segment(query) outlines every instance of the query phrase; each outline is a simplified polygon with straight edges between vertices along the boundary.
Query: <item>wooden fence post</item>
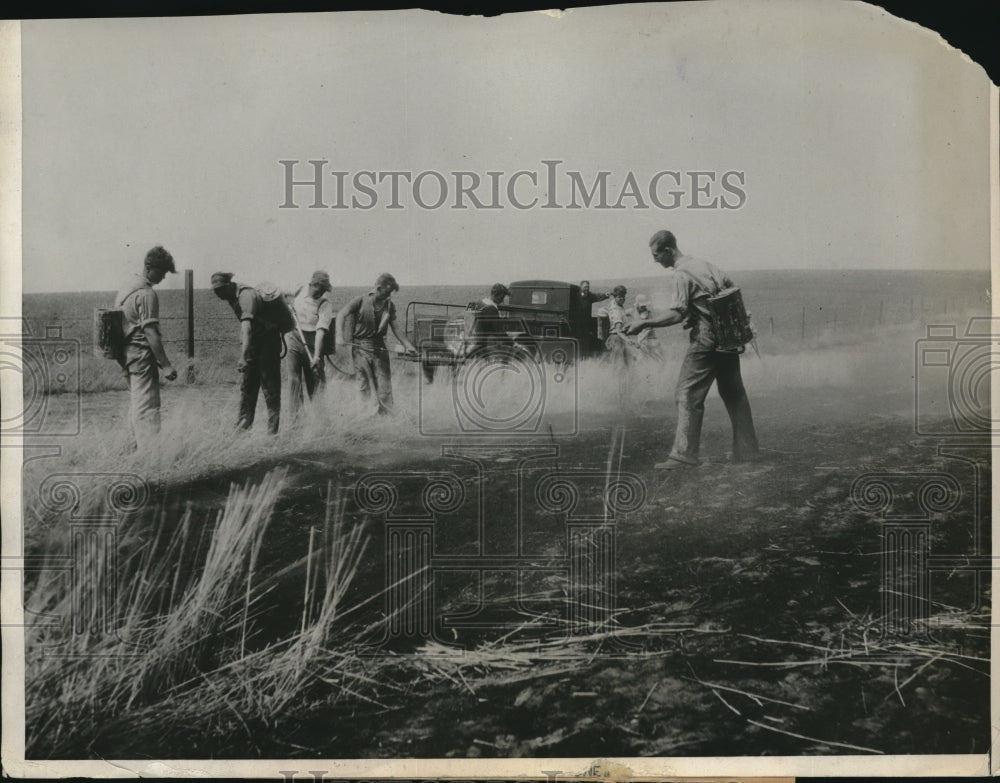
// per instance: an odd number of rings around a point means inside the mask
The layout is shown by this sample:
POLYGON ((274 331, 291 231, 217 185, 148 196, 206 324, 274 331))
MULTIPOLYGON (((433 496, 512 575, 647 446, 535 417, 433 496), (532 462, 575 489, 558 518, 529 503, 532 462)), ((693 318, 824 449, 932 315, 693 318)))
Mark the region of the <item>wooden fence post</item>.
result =
POLYGON ((186 325, 186 344, 188 361, 186 372, 186 381, 190 384, 194 382, 194 367, 193 363, 194 353, 194 323, 193 290, 193 270, 185 269, 185 303, 186 325))

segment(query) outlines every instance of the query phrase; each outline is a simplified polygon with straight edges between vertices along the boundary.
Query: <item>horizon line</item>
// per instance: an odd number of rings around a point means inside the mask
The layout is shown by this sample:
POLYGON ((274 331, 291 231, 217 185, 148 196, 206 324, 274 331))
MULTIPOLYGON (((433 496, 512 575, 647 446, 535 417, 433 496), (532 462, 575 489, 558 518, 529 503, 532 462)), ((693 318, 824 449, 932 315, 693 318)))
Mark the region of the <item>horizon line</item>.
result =
MULTIPOLYGON (((976 267, 944 268, 939 267, 892 268, 846 267, 834 269, 820 269, 800 267, 788 268, 770 268, 764 267, 726 271, 737 275, 769 272, 814 273, 860 272, 909 274, 918 273, 956 273, 979 272, 991 274, 991 269, 976 267)), ((21 296, 72 293, 105 293, 116 290, 111 288, 21 290, 21 296)), ((478 281, 476 282, 434 283, 418 283, 402 285, 400 289, 426 287, 470 287, 492 285, 490 282, 478 281)), ((657 279, 663 274, 661 272, 646 275, 632 276, 579 278, 594 281, 611 281, 624 279, 635 280, 657 279)), ((340 283, 333 288, 363 288, 373 283, 340 283)), ((184 291, 183 287, 157 287, 160 292, 173 290, 184 291)), ((211 287, 197 287, 193 290, 211 290, 211 287)), ((525 278, 529 279, 555 279, 553 278, 525 278)))

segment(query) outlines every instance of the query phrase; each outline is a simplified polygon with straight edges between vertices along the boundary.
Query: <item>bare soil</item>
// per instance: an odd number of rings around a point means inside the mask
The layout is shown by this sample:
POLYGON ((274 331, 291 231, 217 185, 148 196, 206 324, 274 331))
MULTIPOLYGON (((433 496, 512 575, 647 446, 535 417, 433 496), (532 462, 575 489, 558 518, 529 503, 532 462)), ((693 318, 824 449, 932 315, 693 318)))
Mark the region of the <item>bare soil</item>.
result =
MULTIPOLYGON (((467 656, 456 666, 436 662, 420 639, 382 650, 370 667, 383 683, 375 701, 352 699, 319 682, 295 707, 269 721, 250 724, 226 714, 136 737, 104 726, 90 749, 103 757, 286 757, 543 757, 987 753, 989 746, 989 582, 962 568, 932 575, 931 634, 894 636, 881 633, 883 524, 851 502, 851 484, 865 472, 948 472, 966 489, 956 510, 931 518, 931 550, 936 554, 970 553, 976 502, 980 504, 983 551, 989 552, 989 471, 977 499, 970 464, 938 453, 939 441, 914 436, 911 395, 905 387, 883 393, 839 388, 824 394, 784 393, 751 400, 764 453, 761 462, 736 466, 725 459, 730 430, 720 401, 709 400, 702 448, 703 466, 680 472, 658 473, 652 465, 665 457, 672 436, 673 412, 655 405, 612 423, 585 421, 578 436, 559 440, 559 466, 604 469, 614 425, 626 431, 621 470, 637 474, 646 485, 646 504, 617 521, 616 626, 624 646, 606 637, 592 643, 590 659, 569 664, 541 653, 530 663, 479 655, 481 647, 522 650, 565 638, 565 626, 540 627, 514 608, 514 583, 509 574, 489 570, 481 579, 488 628, 444 632, 452 655, 467 656), (510 620, 529 624, 499 643, 510 620)), ((440 442, 419 441, 390 455, 375 449, 298 455, 288 460, 296 481, 268 535, 266 575, 303 556, 309 528, 320 518, 328 480, 349 491, 366 472, 456 471, 472 487, 472 473, 440 454, 440 442)), ((271 607, 259 620, 258 645, 283 636, 300 614, 302 574, 289 574, 270 595, 271 607)), ((347 511, 374 536, 352 596, 360 601, 385 585, 384 517, 364 512, 352 500, 347 511)), ((236 475, 164 490, 167 506, 192 500, 208 508, 220 506, 228 481, 268 469, 265 463, 236 475)), ((438 520, 435 535, 439 552, 470 553, 477 545, 475 525, 460 514, 438 520)), ((440 577, 436 609, 441 613, 466 611, 476 604, 477 577, 440 577)), ((540 515, 525 522, 530 547, 557 557, 565 537, 564 520, 540 515)), ((537 619, 558 610, 565 587, 555 578, 530 583, 537 619)), ((517 493, 516 469, 501 460, 491 478, 502 496, 517 493)), ((375 600, 354 623, 378 621, 386 605, 375 600)), ((966 452, 987 460, 988 447, 966 452)))

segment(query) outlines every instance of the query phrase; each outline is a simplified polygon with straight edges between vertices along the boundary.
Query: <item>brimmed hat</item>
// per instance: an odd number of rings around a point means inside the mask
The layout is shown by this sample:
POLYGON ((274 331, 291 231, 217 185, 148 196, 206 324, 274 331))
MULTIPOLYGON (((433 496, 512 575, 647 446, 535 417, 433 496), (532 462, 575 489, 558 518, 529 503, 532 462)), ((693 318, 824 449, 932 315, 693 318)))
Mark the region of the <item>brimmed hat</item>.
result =
POLYGON ((216 272, 211 277, 211 288, 214 290, 225 286, 232 282, 233 273, 221 272, 216 272))
POLYGON ((320 285, 328 292, 332 290, 332 285, 328 273, 324 271, 317 271, 313 273, 310 281, 310 285, 320 285))

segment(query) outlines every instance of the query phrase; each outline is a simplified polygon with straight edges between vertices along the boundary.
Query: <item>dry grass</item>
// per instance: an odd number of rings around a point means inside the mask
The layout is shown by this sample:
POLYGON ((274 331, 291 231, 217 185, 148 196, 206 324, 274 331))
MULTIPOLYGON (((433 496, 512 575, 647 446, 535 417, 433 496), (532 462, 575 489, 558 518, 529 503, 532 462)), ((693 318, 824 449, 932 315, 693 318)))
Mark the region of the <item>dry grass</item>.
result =
MULTIPOLYGON (((58 380, 58 373, 50 373, 45 388, 39 391, 45 394, 56 395, 75 393, 87 394, 128 389, 126 377, 117 362, 96 356, 86 351, 80 355, 79 376, 73 375, 71 384, 58 380)), ((197 386, 215 386, 235 383, 231 370, 236 361, 236 350, 231 350, 190 360, 174 351, 170 357, 179 374, 180 383, 197 386)))
MULTIPOLYGON (((276 722, 302 704, 390 707, 396 691, 443 686, 465 694, 556 675, 581 675, 608 639, 604 634, 526 642, 516 634, 468 651, 428 643, 410 655, 361 660, 355 646, 378 637, 381 621, 344 603, 368 543, 361 528, 346 526, 342 499, 328 486, 326 519, 300 544, 307 555, 266 576, 261 567, 263 540, 286 479, 284 469, 273 471, 257 485, 232 486, 226 505, 213 519, 188 508, 178 519, 166 520, 162 508, 156 525, 140 530, 125 522, 117 564, 95 553, 85 572, 95 574, 99 588, 117 580, 118 591, 109 591, 121 628, 116 636, 96 628, 76 635, 36 625, 28 629, 28 752, 30 756, 90 756, 97 732, 134 735, 137 753, 146 739, 177 725, 213 737, 208 754, 225 747, 235 726, 241 748, 254 747, 276 722), (274 588, 294 580, 301 600, 292 610, 296 629, 280 638, 262 640, 258 621, 274 588)), ((355 447, 393 449, 418 445, 416 374, 396 375, 397 417, 375 417, 350 383, 338 382, 296 422, 285 421, 277 438, 268 437, 261 426, 249 434, 233 430, 236 389, 206 408, 206 391, 166 407, 159 448, 125 455, 123 430, 110 435, 107 421, 88 421, 59 458, 59 470, 133 473, 168 485, 268 461, 285 462, 312 449, 327 454, 355 447)), ((889 646, 873 634, 873 617, 852 618, 839 642, 757 639, 757 655, 744 661, 713 659, 736 674, 800 667, 822 673, 846 667, 877 669, 897 678, 890 694, 902 702, 918 680, 944 665, 983 671, 983 663, 932 645, 889 646), (915 664, 906 670, 892 664, 903 657, 915 664)), ((812 345, 815 353, 771 355, 762 345, 763 361, 748 356, 743 369, 750 393, 785 387, 809 388, 851 383, 853 374, 869 370, 858 361, 912 363, 912 330, 882 334, 875 343, 812 345)), ((69 583, 54 564, 70 542, 62 517, 47 512, 38 502, 36 487, 53 466, 39 459, 24 466, 27 550, 52 557, 54 566, 30 587, 27 608, 65 617, 73 600, 69 583)), ((581 414, 600 413, 618 405, 620 388, 609 367, 586 364, 579 368, 581 414)), ((669 397, 683 346, 679 341, 664 364, 636 380, 637 397, 669 397)), ((662 624, 628 629, 633 641, 671 639, 679 628, 662 624)), ((451 391, 444 382, 432 388, 423 401, 448 413, 451 391)), ((733 681, 715 677, 700 683, 732 700, 733 681)), ((100 487, 80 500, 82 509, 101 504, 100 487)), ((975 626, 956 614, 949 622, 958 629, 975 626)), ((652 692, 644 688, 635 705, 642 712, 652 692)), ((382 594, 365 596, 366 605, 382 594)), ((96 606, 87 619, 98 619, 96 606)))
POLYGON ((284 574, 307 571, 300 629, 287 638, 263 639, 254 619, 276 580, 261 578, 259 571, 261 547, 277 501, 286 483, 285 469, 269 472, 258 485, 232 486, 224 508, 212 519, 198 520, 190 508, 171 526, 158 516, 155 536, 133 529, 119 548, 117 569, 106 548, 96 547, 86 552, 81 589, 100 600, 80 600, 56 565, 45 571, 28 591, 26 606, 35 622, 27 628, 26 716, 28 757, 86 757, 97 735, 125 727, 147 737, 171 731, 175 720, 190 727, 210 724, 221 715, 238 715, 241 722, 270 718, 279 713, 315 679, 330 679, 329 671, 351 672, 357 636, 333 637, 344 611, 343 599, 356 571, 367 541, 360 527, 345 530, 342 499, 328 497, 326 522, 304 559, 284 570, 284 574), (71 618, 76 629, 47 627, 42 620, 44 613, 71 618), (102 607, 110 608, 111 625, 102 619, 102 607))
MULTIPOLYGON (((488 685, 503 685, 584 670, 615 634, 601 631, 554 641, 523 640, 522 632, 533 632, 533 618, 508 636, 467 652, 429 642, 409 655, 360 656, 359 649, 375 643, 384 634, 385 620, 377 611, 360 611, 383 595, 381 591, 350 606, 345 602, 369 542, 361 525, 347 525, 344 496, 328 484, 324 523, 309 530, 306 556, 266 574, 260 572, 265 536, 286 483, 286 469, 276 469, 256 484, 232 485, 223 509, 202 518, 189 504, 178 520, 168 520, 162 506, 148 519, 124 519, 120 527, 127 531, 117 550, 117 563, 102 546, 88 549, 80 571, 85 592, 105 600, 79 602, 59 566, 59 557, 71 554, 51 548, 47 553, 52 564, 27 591, 26 606, 35 622, 27 628, 26 720, 28 757, 90 757, 111 747, 121 756, 145 752, 174 734, 202 736, 210 756, 236 747, 238 756, 272 742, 263 728, 292 720, 304 704, 315 710, 393 709, 392 694, 432 688, 445 681, 472 691, 488 685), (302 599, 294 629, 276 638, 259 619, 274 588, 300 579, 302 599), (76 629, 47 627, 44 615, 73 618, 76 629), (102 608, 115 620, 108 628, 102 608)), ((631 638, 663 637, 683 627, 663 623, 618 631, 631 638)))

